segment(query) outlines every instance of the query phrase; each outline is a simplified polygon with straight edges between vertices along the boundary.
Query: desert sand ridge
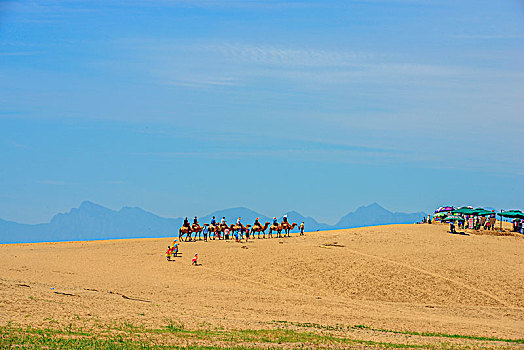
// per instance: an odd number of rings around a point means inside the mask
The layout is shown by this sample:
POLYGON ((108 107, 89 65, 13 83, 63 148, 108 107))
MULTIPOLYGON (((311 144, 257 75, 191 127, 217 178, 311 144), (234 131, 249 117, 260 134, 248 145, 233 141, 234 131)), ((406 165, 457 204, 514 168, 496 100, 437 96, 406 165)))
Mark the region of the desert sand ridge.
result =
POLYGON ((102 322, 126 321, 162 327, 170 319, 191 326, 208 325, 239 328, 258 328, 275 321, 308 322, 328 325, 337 324, 362 324, 376 328, 518 338, 524 334, 524 240, 522 236, 450 235, 445 225, 428 225, 396 225, 318 232, 281 239, 256 239, 247 243, 237 243, 233 241, 182 242, 180 249, 183 255, 172 262, 165 261, 164 252, 172 239, 144 239, 0 245, 0 323, 13 322, 46 326, 52 320, 61 324, 68 324, 78 319, 102 322), (191 266, 190 261, 195 252, 199 253, 201 266, 191 266))

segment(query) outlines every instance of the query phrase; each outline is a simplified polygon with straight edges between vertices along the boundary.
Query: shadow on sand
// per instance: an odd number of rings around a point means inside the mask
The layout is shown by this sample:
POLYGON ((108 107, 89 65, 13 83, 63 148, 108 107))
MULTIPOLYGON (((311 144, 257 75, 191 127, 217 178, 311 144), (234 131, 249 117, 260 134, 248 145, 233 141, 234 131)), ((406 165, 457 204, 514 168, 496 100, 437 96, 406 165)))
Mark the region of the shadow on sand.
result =
POLYGON ((457 231, 453 232, 447 231, 451 234, 462 235, 468 236, 470 235, 464 232, 461 232, 457 231))

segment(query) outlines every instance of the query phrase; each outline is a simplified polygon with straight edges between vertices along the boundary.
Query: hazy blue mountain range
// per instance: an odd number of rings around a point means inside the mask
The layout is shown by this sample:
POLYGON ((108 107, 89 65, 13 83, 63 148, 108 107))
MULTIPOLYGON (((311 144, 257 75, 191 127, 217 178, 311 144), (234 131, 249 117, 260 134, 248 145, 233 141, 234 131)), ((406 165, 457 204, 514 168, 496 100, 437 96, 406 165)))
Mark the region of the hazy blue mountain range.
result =
POLYGON ((348 228, 379 225, 390 224, 412 223, 420 220, 426 215, 424 212, 412 213, 394 213, 387 210, 376 203, 370 204, 372 205, 359 207, 356 211, 352 212, 341 218, 335 227, 340 228, 348 228))
MULTIPOLYGON (((118 211, 112 210, 88 201, 84 201, 79 208, 74 208, 66 213, 60 213, 54 216, 49 223, 31 225, 7 221, 0 219, 0 243, 90 240, 124 238, 161 237, 171 237, 177 235, 178 229, 183 222, 183 218, 167 218, 161 217, 137 207, 124 207, 118 211)), ((306 231, 311 231, 399 223, 412 223, 420 220, 426 213, 393 213, 385 209, 376 203, 367 206, 363 206, 341 218, 335 226, 321 223, 310 217, 304 217, 300 213, 293 211, 287 213, 290 222, 305 222, 306 231)), ((213 215, 219 221, 224 215, 229 224, 234 223, 238 217, 242 217, 243 224, 252 223, 256 217, 260 217, 260 222, 273 221, 271 218, 244 207, 237 207, 214 212, 198 219, 201 224, 210 222, 213 215)))

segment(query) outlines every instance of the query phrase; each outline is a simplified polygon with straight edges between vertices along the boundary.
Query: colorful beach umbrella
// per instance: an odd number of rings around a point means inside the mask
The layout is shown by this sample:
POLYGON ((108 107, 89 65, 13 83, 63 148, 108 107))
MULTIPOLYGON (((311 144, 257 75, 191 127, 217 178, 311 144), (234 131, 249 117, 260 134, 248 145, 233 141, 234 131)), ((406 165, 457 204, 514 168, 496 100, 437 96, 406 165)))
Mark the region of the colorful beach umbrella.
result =
POLYGON ((441 221, 464 221, 466 220, 462 217, 458 215, 451 215, 446 217, 441 221))
POLYGON ((465 207, 463 207, 452 211, 451 213, 454 214, 460 214, 471 215, 475 215, 476 211, 476 210, 471 208, 465 207))
POLYGON ((443 207, 439 207, 435 212, 435 213, 446 212, 452 211, 455 208, 451 206, 445 206, 443 207))
POLYGON ((484 210, 479 210, 476 215, 480 216, 484 216, 488 215, 497 214, 493 211, 486 210, 482 209, 484 210))
POLYGON ((509 218, 517 218, 522 219, 524 218, 524 214, 522 211, 518 210, 512 210, 508 211, 505 211, 497 214, 500 215, 498 216, 509 218))

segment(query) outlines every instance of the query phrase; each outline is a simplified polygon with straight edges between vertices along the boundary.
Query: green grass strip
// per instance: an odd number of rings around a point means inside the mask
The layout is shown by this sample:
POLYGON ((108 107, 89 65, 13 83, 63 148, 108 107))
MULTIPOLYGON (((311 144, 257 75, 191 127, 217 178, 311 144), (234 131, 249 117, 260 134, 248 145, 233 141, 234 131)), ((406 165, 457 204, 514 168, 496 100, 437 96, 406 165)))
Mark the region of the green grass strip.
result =
MULTIPOLYGON (((148 329, 126 325, 127 332, 100 334, 92 334, 84 332, 75 332, 70 329, 63 330, 41 329, 29 327, 0 327, 0 348, 35 348, 64 349, 169 349, 177 348, 194 349, 218 349, 222 348, 235 349, 267 349, 283 344, 294 347, 312 346, 317 347, 325 345, 341 345, 345 348, 349 345, 385 348, 431 348, 435 346, 390 343, 361 340, 325 335, 309 332, 302 332, 286 329, 236 330, 188 330, 181 327, 171 325, 161 329, 148 329), (187 346, 182 346, 165 345, 149 337, 145 339, 138 339, 145 334, 168 334, 187 341, 187 346), (222 346, 195 346, 188 343, 193 340, 216 342, 220 341, 226 343, 222 346), (245 343, 254 345, 246 347, 245 343), (243 344, 240 347, 234 344, 243 344)), ((165 341, 170 339, 160 338, 165 341)))
MULTIPOLYGON (((362 329, 372 331, 388 333, 420 336, 429 337, 438 337, 462 339, 485 341, 507 342, 508 343, 524 344, 524 339, 520 338, 515 339, 507 338, 476 336, 456 334, 450 334, 435 332, 427 332, 405 331, 376 328, 363 325, 357 325, 347 326, 338 324, 336 325, 321 325, 313 323, 307 323, 289 322, 290 325, 306 328, 314 328, 335 331, 342 331, 350 329, 362 329)), ((281 324, 289 323, 285 321, 274 321, 281 324)))

